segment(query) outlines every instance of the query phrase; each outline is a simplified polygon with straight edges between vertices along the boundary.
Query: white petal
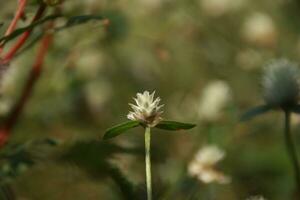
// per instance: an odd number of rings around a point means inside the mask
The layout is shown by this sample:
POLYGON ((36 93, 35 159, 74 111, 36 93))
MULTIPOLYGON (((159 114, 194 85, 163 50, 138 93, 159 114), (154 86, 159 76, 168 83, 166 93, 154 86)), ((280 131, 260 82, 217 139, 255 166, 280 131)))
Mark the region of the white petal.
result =
POLYGON ((142 104, 141 105, 142 101, 141 103, 140 99, 136 98, 133 98, 137 105, 137 106, 141 106, 142 104))
POLYGON ((155 89, 150 96, 150 100, 149 98, 150 102, 153 102, 154 97, 155 93, 155 89))
POLYGON ((195 159, 199 162, 203 163, 210 166, 215 164, 224 158, 225 154, 225 152, 216 146, 214 145, 209 145, 204 147, 197 152, 195 159))
POLYGON ((136 120, 134 116, 134 113, 132 112, 130 112, 127 116, 128 119, 132 120, 136 120))

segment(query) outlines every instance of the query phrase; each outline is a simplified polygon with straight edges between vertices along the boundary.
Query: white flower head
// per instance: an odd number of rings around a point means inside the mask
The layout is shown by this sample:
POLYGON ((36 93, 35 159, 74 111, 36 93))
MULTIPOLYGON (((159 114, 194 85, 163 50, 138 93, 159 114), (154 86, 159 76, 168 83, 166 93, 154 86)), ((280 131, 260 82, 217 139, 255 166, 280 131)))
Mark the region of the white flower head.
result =
POLYGON ((198 110, 198 115, 200 119, 204 120, 213 121, 218 119, 222 113, 222 111, 226 106, 231 99, 232 98, 231 89, 227 82, 220 80, 216 80, 211 82, 203 89, 203 92, 199 103, 198 110))
POLYGON ((202 148, 197 152, 194 158, 191 162, 188 167, 188 171, 189 175, 197 178, 201 181, 205 183, 209 183, 216 182, 222 184, 226 184, 230 182, 230 177, 229 177, 225 175, 221 172, 215 169, 215 165, 224 158, 225 154, 225 152, 216 146, 212 145, 210 145, 202 148))
POLYGON ((275 60, 270 63, 265 70, 265 75, 263 79, 264 96, 265 102, 269 105, 276 107, 280 107, 286 109, 293 106, 297 104, 300 96, 300 91, 299 76, 300 72, 297 64, 291 62, 285 59, 281 59, 279 60, 275 60))
POLYGON ((132 99, 134 99, 136 103, 136 105, 130 103, 131 108, 133 109, 127 116, 128 119, 136 121, 139 121, 150 127, 154 127, 155 126, 162 120, 161 115, 164 112, 160 109, 165 105, 159 105, 161 99, 158 96, 155 100, 154 98, 155 90, 151 95, 148 91, 144 91, 144 93, 137 93, 137 97, 132 99))

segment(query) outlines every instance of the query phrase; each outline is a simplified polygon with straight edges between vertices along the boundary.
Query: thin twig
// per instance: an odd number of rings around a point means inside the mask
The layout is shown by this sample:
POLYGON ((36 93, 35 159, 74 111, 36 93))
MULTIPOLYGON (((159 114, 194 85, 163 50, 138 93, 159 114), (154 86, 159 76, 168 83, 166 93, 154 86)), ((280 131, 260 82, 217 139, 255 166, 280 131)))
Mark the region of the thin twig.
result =
MULTIPOLYGON (((22 16, 23 16, 27 1, 28 0, 20 0, 18 4, 18 6, 14 17, 5 33, 5 37, 6 36, 10 34, 15 30, 17 23, 22 16)), ((0 44, 0 53, 2 52, 4 45, 4 43, 0 44)))
MULTIPOLYGON (((6 120, 0 129, 0 146, 2 146, 7 140, 10 133, 16 124, 18 119, 20 116, 22 112, 32 93, 34 87, 37 81, 40 76, 42 69, 44 60, 48 50, 51 42, 52 42, 52 33, 46 33, 41 41, 41 45, 38 51, 38 53, 35 61, 32 67, 31 71, 24 88, 22 93, 19 99, 8 116, 6 120)), ((53 23, 51 23, 51 28, 53 25, 53 23)))
MULTIPOLYGON (((29 30, 23 33, 19 39, 11 48, 3 57, 3 61, 1 62, 8 63, 9 63, 13 57, 14 57, 17 52, 24 44, 26 42, 32 31, 32 29, 29 29, 29 30)), ((31 24, 35 22, 42 17, 44 12, 45 12, 46 6, 45 4, 41 4, 34 17, 31 22, 31 24)))

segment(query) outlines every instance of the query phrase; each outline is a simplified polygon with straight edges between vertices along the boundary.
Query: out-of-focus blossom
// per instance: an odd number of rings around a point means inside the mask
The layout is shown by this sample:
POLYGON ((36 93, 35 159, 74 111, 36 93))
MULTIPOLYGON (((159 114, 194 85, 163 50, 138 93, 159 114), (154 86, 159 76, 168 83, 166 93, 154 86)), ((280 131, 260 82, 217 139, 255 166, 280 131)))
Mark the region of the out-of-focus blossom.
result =
POLYGON ((213 17, 217 17, 227 13, 229 12, 240 8, 245 4, 246 0, 200 0, 199 3, 202 10, 208 15, 213 17))
POLYGON ((96 50, 92 49, 84 52, 77 52, 79 53, 78 58, 79 58, 76 62, 76 68, 78 72, 79 75, 85 78, 90 79, 88 78, 93 78, 99 75, 99 71, 102 69, 104 60, 103 55, 102 53, 96 50))
POLYGON ((101 81, 92 81, 85 86, 85 98, 91 111, 97 111, 102 110, 105 104, 110 98, 112 94, 112 90, 110 86, 107 82, 101 81))
POLYGON ((128 116, 127 114, 127 119, 140 121, 150 127, 154 127, 155 126, 162 120, 161 115, 164 112, 160 109, 164 106, 163 105, 159 105, 160 101, 160 99, 158 96, 155 100, 154 97, 155 92, 154 91, 151 95, 148 91, 146 91, 142 94, 143 93, 137 93, 137 98, 134 98, 136 105, 132 104, 128 104, 132 107, 133 111, 129 112, 128 116))
POLYGON ((242 37, 248 42, 255 45, 265 47, 272 47, 276 45, 278 33, 274 23, 271 17, 265 14, 261 13, 255 13, 251 15, 244 21, 241 32, 242 33, 242 37))
POLYGON ((246 200, 266 200, 263 196, 259 195, 255 196, 252 196, 247 198, 246 200))
POLYGON ((206 120, 210 121, 215 120, 220 116, 222 110, 226 105, 232 97, 231 96, 231 90, 229 86, 226 82, 219 80, 210 83, 204 88, 203 92, 198 109, 198 115, 200 119, 206 120))
POLYGON ((215 169, 217 163, 223 159, 224 159, 225 153, 225 152, 216 146, 214 145, 210 145, 202 148, 197 152, 193 160, 189 163, 188 168, 188 173, 190 176, 198 178, 201 181, 205 183, 211 183, 216 182, 221 184, 225 184, 230 183, 231 179, 227 176, 225 175, 221 172, 215 169))

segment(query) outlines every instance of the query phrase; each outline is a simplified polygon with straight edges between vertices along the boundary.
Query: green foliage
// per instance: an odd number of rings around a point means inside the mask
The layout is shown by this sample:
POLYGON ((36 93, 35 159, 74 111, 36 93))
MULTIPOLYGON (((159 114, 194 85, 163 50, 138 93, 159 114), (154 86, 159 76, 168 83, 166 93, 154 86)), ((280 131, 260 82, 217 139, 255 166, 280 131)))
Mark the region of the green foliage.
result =
POLYGON ((262 106, 258 106, 249 110, 243 114, 242 115, 240 118, 240 121, 246 121, 251 119, 257 116, 265 113, 271 110, 272 109, 274 109, 271 106, 267 105, 260 105, 262 106))
POLYGON ((0 154, 0 184, 6 183, 22 173, 23 172, 30 167, 43 160, 47 158, 47 156, 52 149, 53 151, 53 147, 57 146, 57 142, 52 139, 44 139, 42 140, 34 140, 23 143, 17 144, 12 144, 7 146, 3 149, 1 149, 0 154))
POLYGON ((115 137, 125 132, 126 131, 136 127, 140 125, 140 122, 136 121, 127 121, 129 122, 125 122, 121 124, 119 124, 113 127, 106 130, 104 135, 103 138, 105 140, 115 137))
POLYGON ((182 130, 186 130, 194 128, 196 126, 195 124, 185 123, 178 122, 174 121, 162 121, 157 125, 154 127, 165 130, 175 131, 182 130))
POLYGON ((59 27, 58 27, 54 29, 58 31, 60 30, 72 27, 74 26, 83 24, 88 22, 92 20, 102 20, 106 18, 100 15, 82 15, 80 16, 76 16, 68 18, 67 22, 63 25, 59 27))
POLYGON ((3 200, 15 200, 17 199, 12 187, 8 184, 1 184, 0 182, 0 199, 3 200))
POLYGON ((57 159, 60 160, 58 161, 68 164, 76 165, 77 166, 93 178, 100 181, 103 178, 108 176, 112 178, 118 186, 123 195, 123 199, 135 199, 134 185, 129 181, 117 167, 112 164, 108 162, 108 159, 113 157, 114 154, 119 153, 130 153, 138 154, 140 150, 134 149, 129 149, 125 148, 109 143, 91 141, 85 142, 78 142, 73 145, 57 159))
MULTIPOLYGON (((42 0, 30 0, 26 10, 26 19, 19 20, 16 32, 1 41, 8 43, 3 50, 3 55, 10 50, 17 38, 27 30, 34 29, 30 37, 13 61, 7 74, 8 83, 4 82, 0 100, 0 118, 4 119, 18 98, 36 54, 35 44, 43 37, 45 25, 53 20, 59 22, 53 27, 54 39, 47 57, 44 70, 9 140, 9 145, 0 150, 0 178, 2 193, 1 199, 44 199, 34 196, 44 190, 56 194, 57 200, 66 199, 66 191, 72 189, 84 190, 92 197, 95 190, 106 199, 145 199, 144 166, 144 148, 124 148, 120 145, 144 147, 143 134, 137 135, 128 134, 120 140, 113 140, 119 145, 93 140, 106 132, 106 128, 123 118, 128 109, 128 103, 133 93, 144 90, 157 90, 163 99, 166 109, 164 116, 195 122, 198 126, 190 131, 189 135, 175 134, 154 134, 161 127, 166 130, 177 130, 182 128, 164 122, 153 129, 152 151, 154 192, 161 190, 162 195, 156 199, 175 200, 192 200, 220 199, 224 200, 245 199, 251 195, 260 194, 271 200, 291 199, 294 187, 293 172, 284 148, 279 113, 271 112, 267 115, 259 115, 269 111, 267 107, 254 108, 242 116, 242 120, 249 120, 256 116, 263 116, 263 121, 252 121, 246 126, 239 126, 237 120, 241 108, 250 107, 256 103, 260 93, 261 67, 269 60, 280 55, 299 62, 299 9, 297 0, 283 3, 278 1, 234 1, 225 5, 212 9, 210 2, 205 0, 185 1, 97 1, 71 0, 56 8, 48 8, 45 16, 31 26, 27 26, 42 0), (197 150, 207 143, 219 145, 227 152, 223 162, 218 168, 233 178, 230 185, 204 184, 195 179, 188 177, 187 169, 197 150), (230 89, 231 99, 223 109, 219 109, 215 118, 207 118, 198 113, 210 82, 215 80, 227 83, 230 89), (70 146, 65 147, 48 144, 26 147, 27 142, 42 137, 59 138, 70 146), (258 28, 260 34, 267 29, 267 36, 247 39, 247 37, 260 35, 255 32, 258 28), (53 165, 59 168, 60 175, 48 180, 56 170, 51 170, 53 165), (122 153, 115 161, 123 166, 117 167, 109 161, 122 153), (48 150, 40 150, 40 146, 54 151, 54 155, 48 156, 48 150), (67 180, 71 176, 71 181, 83 178, 85 182, 78 181, 70 184, 67 180), (258 23, 251 15, 259 12, 258 23), (51 15, 59 9, 62 15, 51 15), (51 167, 43 165, 44 161, 50 162, 51 167), (79 169, 86 173, 77 174, 79 169), (69 172, 70 165, 74 172, 69 172), (21 150, 15 150, 22 146, 21 150)), ((2 37, 14 14, 18 1, 1 1, 0 14, 0 32, 2 37)), ((205 103, 208 116, 214 116, 214 103, 219 101, 218 97, 222 92, 216 91, 210 100, 205 103)), ((299 127, 297 123, 292 129, 299 148, 299 127)), ((294 113, 300 113, 299 107, 292 107, 294 113)), ((85 199, 81 195, 76 200, 85 199)))
MULTIPOLYGON (((17 37, 23 33, 27 31, 29 31, 44 24, 44 23, 55 20, 55 19, 65 17, 61 15, 49 15, 51 16, 47 16, 29 25, 22 28, 20 28, 14 31, 14 32, 7 36, 0 38, 0 42, 4 42, 5 43, 17 37)), ((59 27, 57 27, 53 30, 59 31, 68 28, 85 23, 91 20, 102 20, 104 19, 103 16, 95 15, 82 15, 80 16, 75 16, 68 18, 65 24, 59 27)))
POLYGON ((118 10, 119 11, 107 11, 103 13, 103 17, 104 16, 109 20, 109 24, 106 29, 107 33, 103 42, 110 44, 110 43, 119 41, 123 39, 128 35, 129 29, 129 25, 128 20, 126 16, 122 11, 118 10))

